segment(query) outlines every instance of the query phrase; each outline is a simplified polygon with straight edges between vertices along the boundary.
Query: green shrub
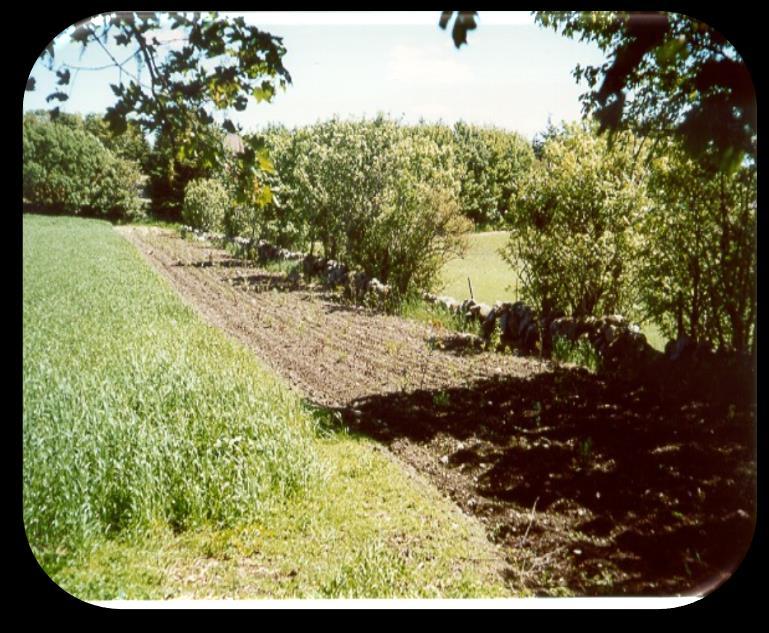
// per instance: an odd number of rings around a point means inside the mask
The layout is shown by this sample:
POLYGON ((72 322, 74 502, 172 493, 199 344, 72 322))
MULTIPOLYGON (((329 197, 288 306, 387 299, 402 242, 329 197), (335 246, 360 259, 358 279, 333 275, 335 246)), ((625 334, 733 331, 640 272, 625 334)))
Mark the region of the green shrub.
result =
POLYGON ((231 201, 224 186, 216 179, 197 179, 189 182, 185 190, 182 212, 182 219, 185 223, 194 228, 209 231, 220 231, 224 230, 225 218, 231 201))
POLYGON ((607 138, 582 125, 569 125, 545 142, 542 158, 527 175, 511 202, 515 207, 510 216, 512 234, 504 256, 519 273, 521 298, 545 315, 560 311, 577 316, 602 315, 620 312, 631 314, 636 302, 633 292, 639 242, 638 224, 647 203, 641 168, 644 160, 638 160, 632 137, 617 138, 611 147, 607 138))
POLYGON ((510 198, 534 162, 534 152, 526 139, 518 134, 495 128, 477 126, 458 121, 453 130, 457 156, 462 168, 460 200, 461 212, 479 228, 495 228, 500 226, 509 210, 510 198))
POLYGON ((39 212, 99 216, 128 219, 143 215, 144 209, 139 193, 145 180, 135 162, 116 157, 94 136, 73 122, 58 123, 38 115, 29 115, 23 121, 23 196, 26 208, 39 212))
POLYGON ((652 203, 641 227, 644 238, 638 284, 646 314, 658 324, 663 333, 670 338, 683 334, 721 346, 728 346, 747 353, 755 344, 756 302, 756 228, 757 188, 755 163, 743 165, 733 172, 715 171, 696 163, 679 147, 671 145, 652 164, 649 186, 652 203))
POLYGON ((287 202, 304 225, 307 243, 321 243, 325 255, 364 270, 390 286, 399 297, 413 290, 429 288, 436 280, 442 265, 448 258, 462 251, 464 234, 472 227, 459 213, 458 199, 459 187, 458 170, 451 145, 442 145, 417 129, 399 126, 397 122, 381 117, 371 121, 344 122, 332 120, 304 129, 296 135, 295 164, 287 191, 287 202))

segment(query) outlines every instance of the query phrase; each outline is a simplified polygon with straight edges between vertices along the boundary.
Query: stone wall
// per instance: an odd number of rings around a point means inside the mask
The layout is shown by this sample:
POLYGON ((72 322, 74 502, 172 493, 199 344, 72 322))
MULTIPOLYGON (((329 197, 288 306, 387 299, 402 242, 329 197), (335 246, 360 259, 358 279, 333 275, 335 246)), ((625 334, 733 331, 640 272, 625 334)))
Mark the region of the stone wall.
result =
MULTIPOLYGON (((639 326, 628 321, 621 315, 579 318, 564 316, 542 317, 523 302, 497 302, 492 306, 469 299, 462 301, 447 296, 423 293, 426 301, 479 324, 482 336, 465 335, 475 347, 488 346, 495 333, 499 334, 498 351, 510 350, 522 355, 540 355, 545 358, 551 358, 554 341, 559 338, 575 343, 586 340, 595 352, 601 373, 623 378, 655 382, 662 388, 673 385, 680 390, 695 382, 698 390, 746 389, 755 382, 754 361, 747 357, 726 351, 715 351, 706 344, 696 342, 685 336, 669 341, 663 353, 649 345, 639 326)), ((305 274, 322 278, 327 286, 341 289, 344 296, 355 303, 382 306, 390 294, 390 287, 359 269, 350 269, 340 262, 278 247, 263 240, 252 241, 242 237, 230 238, 220 233, 205 232, 182 226, 182 235, 191 234, 194 239, 234 244, 245 250, 255 249, 259 258, 264 261, 277 259, 301 262, 305 274)))
POLYGON ((333 289, 341 287, 344 295, 357 303, 379 304, 386 300, 390 293, 390 288, 374 277, 370 277, 363 270, 349 270, 345 263, 279 247, 261 239, 253 241, 243 237, 229 237, 222 233, 201 231, 188 226, 181 226, 182 238, 189 234, 198 241, 208 241, 235 245, 244 251, 255 251, 257 256, 261 261, 280 260, 301 262, 302 269, 305 275, 322 278, 325 284, 333 289))

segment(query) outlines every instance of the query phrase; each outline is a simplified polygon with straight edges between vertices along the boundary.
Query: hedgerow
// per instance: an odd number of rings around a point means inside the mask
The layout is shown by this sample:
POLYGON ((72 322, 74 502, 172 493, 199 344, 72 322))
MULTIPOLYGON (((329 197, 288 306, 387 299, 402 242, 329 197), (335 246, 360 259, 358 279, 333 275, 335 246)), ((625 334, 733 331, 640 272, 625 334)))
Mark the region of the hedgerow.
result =
POLYGON ((145 206, 139 195, 145 180, 137 163, 116 156, 82 126, 56 123, 45 117, 33 114, 25 116, 23 123, 23 197, 26 208, 39 212, 108 217, 127 220, 143 215, 145 206))

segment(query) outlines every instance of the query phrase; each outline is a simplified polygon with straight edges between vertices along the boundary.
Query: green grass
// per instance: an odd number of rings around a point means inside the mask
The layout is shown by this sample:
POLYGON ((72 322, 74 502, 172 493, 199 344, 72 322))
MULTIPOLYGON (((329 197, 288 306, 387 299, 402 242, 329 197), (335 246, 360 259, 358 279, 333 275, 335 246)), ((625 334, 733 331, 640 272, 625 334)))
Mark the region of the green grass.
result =
POLYGON ((23 451, 24 521, 32 550, 44 569, 62 588, 83 599, 196 597, 321 597, 500 596, 508 593, 492 561, 494 553, 479 527, 433 490, 405 472, 371 442, 328 429, 305 404, 245 350, 199 320, 106 221, 24 215, 23 451))
POLYGON ((466 332, 480 336, 480 325, 477 321, 465 319, 464 317, 454 314, 439 306, 427 302, 420 298, 412 298, 407 300, 398 307, 398 314, 403 317, 428 324, 439 330, 443 329, 455 332, 466 332))
POLYGON ((467 277, 471 279, 475 300, 492 305, 497 301, 516 301, 518 298, 515 286, 517 279, 509 265, 497 251, 507 244, 509 234, 504 231, 488 232, 471 234, 468 238, 469 246, 465 257, 452 260, 445 265, 442 272, 442 285, 438 294, 445 294, 461 301, 470 297, 467 277))
POLYGON ((600 364, 600 359, 597 353, 589 341, 581 338, 576 341, 571 341, 562 337, 555 337, 553 344, 552 357, 557 362, 563 362, 576 364, 586 368, 595 373, 598 369, 600 364))

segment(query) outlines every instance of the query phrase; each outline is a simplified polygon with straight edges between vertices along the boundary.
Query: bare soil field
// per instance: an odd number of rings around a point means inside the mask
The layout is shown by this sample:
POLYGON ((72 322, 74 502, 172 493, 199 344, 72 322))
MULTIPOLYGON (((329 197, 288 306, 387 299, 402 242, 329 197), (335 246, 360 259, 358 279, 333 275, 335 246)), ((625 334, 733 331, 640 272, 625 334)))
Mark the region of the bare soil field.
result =
POLYGON ((557 368, 536 359, 471 350, 453 345, 450 331, 346 305, 325 289, 256 267, 208 244, 180 239, 173 231, 144 227, 118 228, 202 317, 243 343, 311 402, 337 412, 348 429, 377 439, 485 525, 488 537, 501 548, 509 565, 505 573, 512 589, 539 595, 672 595, 705 593, 730 575, 750 547, 756 517, 756 433, 754 400, 728 391, 718 397, 669 390, 665 393, 639 385, 611 382, 578 368, 557 368))

